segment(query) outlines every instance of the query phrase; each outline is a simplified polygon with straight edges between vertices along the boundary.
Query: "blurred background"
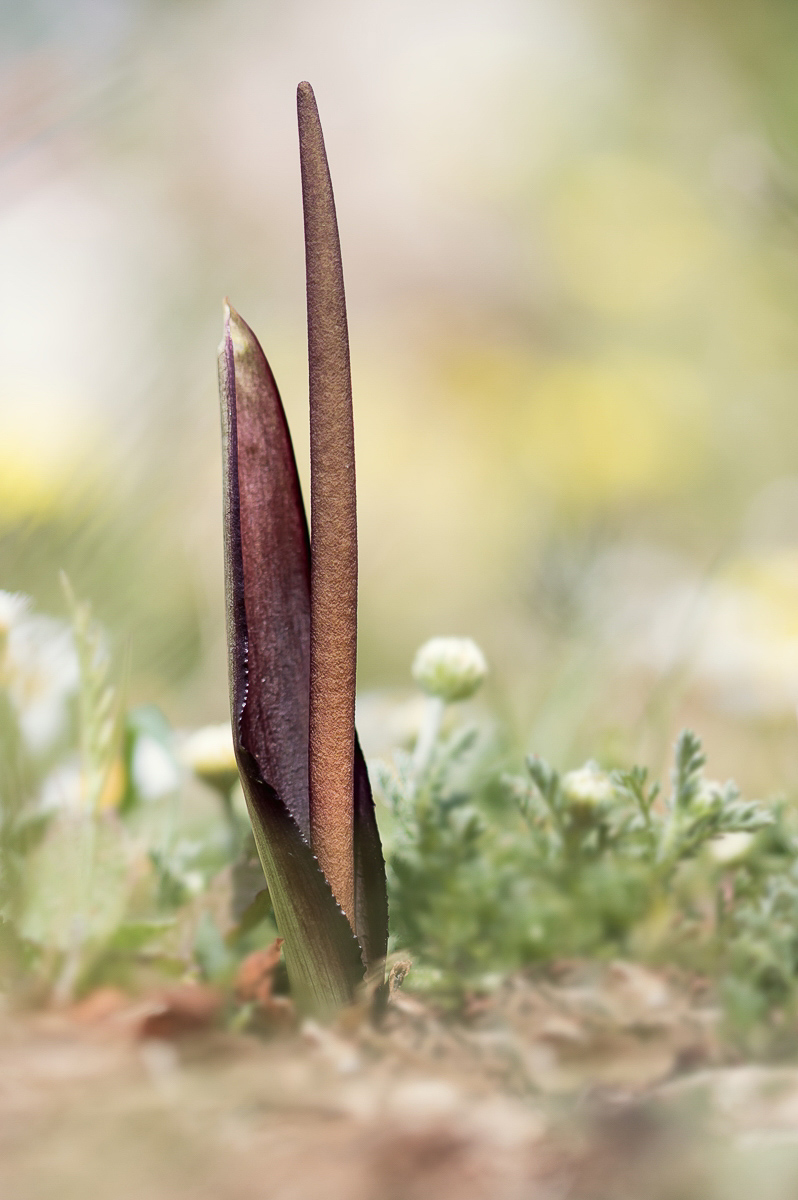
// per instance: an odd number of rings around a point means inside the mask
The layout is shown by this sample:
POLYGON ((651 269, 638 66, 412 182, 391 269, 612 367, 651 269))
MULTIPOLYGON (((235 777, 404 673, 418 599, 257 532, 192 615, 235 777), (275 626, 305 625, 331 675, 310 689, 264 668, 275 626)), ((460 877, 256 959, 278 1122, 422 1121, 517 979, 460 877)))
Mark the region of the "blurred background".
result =
POLYGON ((282 389, 304 482, 308 462, 302 227, 294 91, 304 77, 316 87, 336 190, 349 301, 356 411, 361 561, 360 671, 365 731, 378 726, 379 697, 406 687, 413 649, 431 634, 473 635, 490 659, 492 700, 516 745, 566 766, 592 754, 609 764, 644 759, 658 770, 679 727, 690 722, 704 737, 715 775, 734 775, 749 792, 791 788, 798 776, 798 100, 798 8, 789 0, 334 0, 2 0, 0 91, 0 589, 29 593, 41 611, 64 615, 60 567, 110 630, 132 702, 157 703, 178 726, 223 720, 227 711, 223 615, 220 458, 215 356, 226 294, 259 335, 282 389))

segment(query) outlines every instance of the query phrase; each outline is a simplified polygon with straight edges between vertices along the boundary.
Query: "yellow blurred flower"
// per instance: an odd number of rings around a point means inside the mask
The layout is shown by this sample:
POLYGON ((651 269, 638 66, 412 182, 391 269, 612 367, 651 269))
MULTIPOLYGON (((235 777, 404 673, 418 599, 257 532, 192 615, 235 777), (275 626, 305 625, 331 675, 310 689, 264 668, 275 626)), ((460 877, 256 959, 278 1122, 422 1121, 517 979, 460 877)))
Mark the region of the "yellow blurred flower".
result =
POLYGON ((544 369, 534 385, 520 429, 527 470, 534 481, 559 498, 580 508, 675 490, 691 477, 703 458, 705 399, 698 376, 678 361, 654 356, 634 355, 599 361, 563 361, 544 369))
POLYGON ((716 236, 697 198, 678 177, 661 164, 608 153, 582 161, 569 172, 553 195, 549 222, 555 260, 564 284, 576 299, 606 315, 633 315, 654 311, 683 298, 706 271, 716 246, 716 236))
POLYGON ((26 381, 1 379, 2 393, 0 397, 0 528, 30 517, 43 517, 57 511, 70 484, 79 478, 82 490, 95 485, 97 473, 97 459, 90 452, 91 437, 84 419, 76 415, 82 410, 75 398, 41 392, 26 381))
POLYGON ((127 782, 125 768, 121 759, 115 758, 110 766, 101 792, 98 801, 98 808, 103 811, 112 810, 118 808, 125 794, 127 782))
POLYGON ((742 553, 709 579, 691 573, 687 565, 663 557, 658 568, 654 550, 647 555, 631 547, 625 556, 615 550, 593 577, 596 588, 593 611, 604 625, 617 660, 640 665, 662 674, 683 666, 708 700, 723 711, 770 716, 787 716, 798 706, 798 547, 783 546, 742 553))
POLYGON ((497 478, 491 482, 495 492, 505 489, 513 473, 567 507, 583 509, 677 491, 702 467, 710 446, 708 434, 710 403, 701 371, 676 356, 638 351, 617 352, 595 357, 544 359, 519 346, 483 345, 454 349, 442 363, 441 380, 459 399, 458 418, 469 413, 475 442, 478 438, 482 460, 496 462, 497 478))
POLYGON ((725 575, 727 581, 747 594, 750 602, 749 615, 749 627, 761 638, 765 633, 769 641, 781 643, 798 639, 798 550, 792 547, 781 547, 738 558, 730 566, 725 575))

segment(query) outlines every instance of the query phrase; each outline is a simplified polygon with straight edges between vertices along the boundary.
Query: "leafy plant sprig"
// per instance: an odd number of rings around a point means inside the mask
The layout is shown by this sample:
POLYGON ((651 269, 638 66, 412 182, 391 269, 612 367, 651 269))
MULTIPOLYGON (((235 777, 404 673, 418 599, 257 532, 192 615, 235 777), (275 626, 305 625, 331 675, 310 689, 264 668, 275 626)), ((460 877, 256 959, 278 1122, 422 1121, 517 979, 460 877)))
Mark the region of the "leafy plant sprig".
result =
POLYGON ((736 784, 731 781, 722 784, 703 782, 702 774, 706 759, 699 740, 691 731, 685 730, 677 741, 673 774, 673 787, 659 841, 658 860, 672 864, 697 854, 707 842, 725 833, 738 832, 755 832, 773 822, 773 816, 759 804, 742 800, 736 784))
POLYGON ((116 690, 110 679, 110 660, 104 631, 93 616, 91 604, 77 600, 67 576, 62 572, 61 582, 71 619, 79 673, 78 702, 79 710, 78 719, 82 800, 89 813, 96 813, 104 794, 115 759, 118 719, 116 690))
POLYGON ((528 776, 500 775, 500 766, 488 757, 452 751, 472 744, 473 731, 462 729, 440 738, 423 778, 414 777, 413 756, 398 752, 392 768, 381 764, 376 776, 396 822, 387 844, 391 907, 397 950, 416 956, 407 985, 429 987, 454 997, 516 967, 560 957, 621 955, 679 962, 715 976, 759 1018, 774 996, 784 997, 798 980, 798 914, 798 844, 787 808, 742 800, 734 784, 717 784, 703 778, 704 756, 698 739, 687 730, 676 742, 671 793, 665 798, 643 767, 605 772, 594 762, 562 774, 536 755, 528 759, 528 776), (770 919, 774 937, 764 937, 770 919))

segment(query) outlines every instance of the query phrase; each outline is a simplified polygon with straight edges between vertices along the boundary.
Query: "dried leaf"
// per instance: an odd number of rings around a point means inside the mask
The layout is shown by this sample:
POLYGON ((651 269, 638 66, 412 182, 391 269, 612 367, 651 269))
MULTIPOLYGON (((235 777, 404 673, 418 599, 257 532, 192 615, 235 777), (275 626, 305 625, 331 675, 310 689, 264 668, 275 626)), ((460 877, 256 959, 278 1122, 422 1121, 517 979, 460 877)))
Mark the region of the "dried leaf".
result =
POLYGON ((221 994, 214 989, 199 984, 184 984, 168 988, 152 999, 149 1010, 142 1018, 136 1031, 139 1038, 144 1039, 172 1040, 193 1033, 201 1032, 214 1024, 222 1008, 223 1000, 221 994))
POLYGON ((255 1001, 272 992, 274 975, 279 964, 283 939, 278 938, 267 947, 253 952, 245 957, 238 967, 235 979, 235 990, 237 998, 243 1002, 255 1001))

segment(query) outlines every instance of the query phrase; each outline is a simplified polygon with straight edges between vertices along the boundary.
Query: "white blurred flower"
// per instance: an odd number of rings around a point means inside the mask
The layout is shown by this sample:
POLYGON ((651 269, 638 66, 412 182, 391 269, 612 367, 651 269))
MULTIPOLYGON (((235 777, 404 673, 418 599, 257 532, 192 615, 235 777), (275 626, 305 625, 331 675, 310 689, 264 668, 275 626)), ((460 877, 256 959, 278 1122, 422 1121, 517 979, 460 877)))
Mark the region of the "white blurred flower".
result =
POLYGON ((712 576, 700 577, 689 565, 652 547, 630 546, 613 548, 599 560, 585 589, 586 609, 606 635, 607 647, 619 663, 661 675, 684 667, 717 708, 744 714, 781 715, 793 710, 798 702, 798 545, 758 546, 728 562, 712 576))
POLYGON ((469 698, 478 690, 487 673, 487 663, 481 650, 471 638, 435 637, 423 644, 416 654, 412 668, 413 680, 428 694, 449 703, 469 698))
POLYGON ((58 812, 76 814, 86 811, 83 792, 80 768, 78 762, 70 762, 59 766, 48 775, 42 786, 39 797, 39 808, 42 813, 53 813, 58 812))
POLYGON ((30 601, 26 596, 18 593, 9 593, 0 589, 0 639, 8 634, 13 624, 18 621, 28 608, 30 601))
POLYGON ((711 856, 715 862, 724 865, 730 865, 743 859, 748 852, 754 840, 754 834, 743 831, 725 833, 712 840, 709 847, 711 856))
POLYGON ((562 792, 571 804, 581 806, 597 806, 610 802, 614 797, 614 788, 608 775, 602 771, 595 762, 589 762, 581 768, 570 771, 563 778, 561 784, 562 792))
POLYGON ((356 704, 356 725, 361 745, 367 758, 388 756, 395 748, 412 746, 416 741, 425 716, 427 698, 417 693, 408 698, 401 693, 371 691, 358 694, 356 704))
POLYGON ((182 873, 180 877, 180 881, 192 896, 197 896, 204 890, 205 884, 205 880, 203 874, 197 870, 189 870, 182 873))
POLYGON ((234 785, 238 777, 231 727, 229 723, 203 727, 186 737, 180 748, 180 761, 203 781, 226 792, 234 785))
POLYGON ((16 712, 22 734, 32 752, 45 752, 64 730, 68 713, 68 701, 77 688, 79 680, 78 662, 71 630, 66 623, 48 617, 29 614, 27 598, 0 591, 0 685, 6 690, 16 712))
POLYGON ((179 786, 180 776, 177 764, 165 746, 155 738, 145 734, 139 736, 136 740, 132 756, 131 771, 136 792, 145 800, 154 800, 175 792, 179 786))

